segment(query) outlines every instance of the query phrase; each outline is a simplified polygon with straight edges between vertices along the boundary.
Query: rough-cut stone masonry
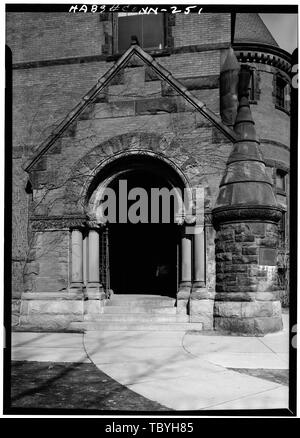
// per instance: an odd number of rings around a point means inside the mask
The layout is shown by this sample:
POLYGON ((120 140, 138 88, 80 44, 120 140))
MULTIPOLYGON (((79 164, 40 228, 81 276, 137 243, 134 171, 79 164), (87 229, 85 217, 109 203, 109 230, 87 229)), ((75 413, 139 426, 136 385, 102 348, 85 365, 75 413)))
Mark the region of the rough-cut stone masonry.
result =
POLYGON ((216 292, 214 308, 214 324, 216 329, 231 332, 239 332, 251 334, 261 334, 281 330, 282 326, 278 286, 276 288, 276 259, 277 237, 277 225, 273 223, 261 223, 256 221, 252 222, 222 224, 216 236, 216 292))

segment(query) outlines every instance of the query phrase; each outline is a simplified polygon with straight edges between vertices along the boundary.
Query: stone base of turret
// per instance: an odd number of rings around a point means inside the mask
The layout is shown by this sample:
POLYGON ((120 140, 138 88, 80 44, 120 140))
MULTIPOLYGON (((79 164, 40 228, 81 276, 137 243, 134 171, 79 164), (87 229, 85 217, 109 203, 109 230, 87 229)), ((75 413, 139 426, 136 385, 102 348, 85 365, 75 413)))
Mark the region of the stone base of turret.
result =
POLYGON ((216 243, 216 293, 214 305, 214 328, 220 331, 250 335, 261 335, 282 330, 281 306, 277 284, 277 224, 269 222, 246 221, 242 223, 227 223, 218 225, 216 243))

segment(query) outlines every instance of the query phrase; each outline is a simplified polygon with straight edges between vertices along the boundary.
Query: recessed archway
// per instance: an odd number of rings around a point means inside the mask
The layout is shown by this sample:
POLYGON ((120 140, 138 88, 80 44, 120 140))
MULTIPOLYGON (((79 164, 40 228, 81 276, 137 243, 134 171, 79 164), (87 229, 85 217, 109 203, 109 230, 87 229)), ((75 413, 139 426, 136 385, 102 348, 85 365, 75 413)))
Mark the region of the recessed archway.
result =
MULTIPOLYGON (((107 246, 105 263, 110 266, 102 267, 102 271, 109 272, 109 286, 115 293, 146 294, 153 294, 166 295, 175 297, 178 289, 178 265, 181 229, 177 222, 176 209, 175 205, 177 197, 182 197, 183 191, 186 187, 183 179, 170 165, 156 157, 143 154, 130 154, 109 163, 97 174, 89 191, 88 215, 98 222, 97 210, 101 193, 107 188, 113 190, 116 195, 116 221, 106 221, 106 228, 107 246), (142 220, 132 223, 130 219, 125 223, 119 220, 120 193, 119 188, 121 183, 126 183, 127 195, 133 189, 140 188, 147 194, 148 204, 148 220, 142 220), (166 190, 170 193, 174 190, 170 198, 169 210, 163 205, 164 199, 160 197, 160 210, 153 224, 153 208, 151 195, 153 190, 166 190)), ((126 199, 127 206, 129 211, 135 200, 126 199)))

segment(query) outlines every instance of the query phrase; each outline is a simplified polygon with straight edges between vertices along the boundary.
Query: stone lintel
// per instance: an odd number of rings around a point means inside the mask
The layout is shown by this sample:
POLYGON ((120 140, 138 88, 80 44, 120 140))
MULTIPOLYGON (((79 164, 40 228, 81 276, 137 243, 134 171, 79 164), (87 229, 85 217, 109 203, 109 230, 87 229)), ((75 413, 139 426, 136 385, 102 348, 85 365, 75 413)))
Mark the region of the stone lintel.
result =
POLYGON ((65 216, 31 216, 30 220, 33 231, 64 231, 68 230, 72 228, 77 229, 83 229, 86 225, 86 216, 65 216))

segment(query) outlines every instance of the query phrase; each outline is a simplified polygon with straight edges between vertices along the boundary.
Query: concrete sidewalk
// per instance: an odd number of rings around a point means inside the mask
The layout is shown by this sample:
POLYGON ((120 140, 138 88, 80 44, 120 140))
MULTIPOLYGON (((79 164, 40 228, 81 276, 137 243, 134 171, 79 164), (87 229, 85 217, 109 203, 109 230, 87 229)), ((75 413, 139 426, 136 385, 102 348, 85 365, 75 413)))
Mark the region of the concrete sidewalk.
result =
POLYGON ((149 399, 176 410, 225 409, 275 409, 288 407, 288 388, 284 385, 232 371, 226 368, 288 369, 288 346, 287 315, 284 315, 285 331, 263 337, 209 336, 192 332, 164 332, 122 331, 88 332, 84 335, 75 333, 13 333, 12 360, 21 360, 64 362, 92 362, 105 373, 120 383, 149 399))
POLYGON ((200 336, 195 333, 187 333, 184 338, 183 342, 183 346, 185 350, 194 356, 208 361, 217 365, 229 368, 238 368, 289 369, 289 323, 288 314, 283 315, 284 330, 281 332, 267 335, 263 337, 248 337, 226 336, 200 336))
POLYGON ((12 332, 12 360, 21 361, 60 362, 77 362, 84 363, 91 362, 85 350, 83 340, 83 334, 79 333, 42 333, 20 332, 12 332))

